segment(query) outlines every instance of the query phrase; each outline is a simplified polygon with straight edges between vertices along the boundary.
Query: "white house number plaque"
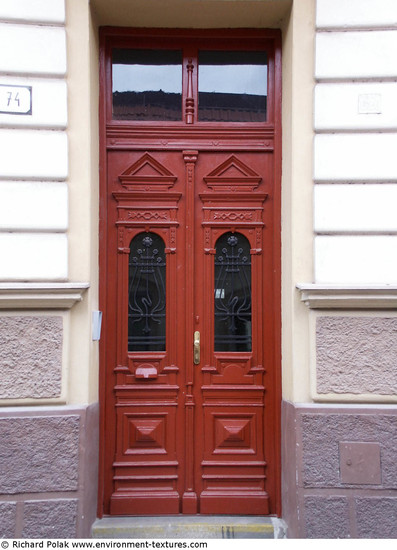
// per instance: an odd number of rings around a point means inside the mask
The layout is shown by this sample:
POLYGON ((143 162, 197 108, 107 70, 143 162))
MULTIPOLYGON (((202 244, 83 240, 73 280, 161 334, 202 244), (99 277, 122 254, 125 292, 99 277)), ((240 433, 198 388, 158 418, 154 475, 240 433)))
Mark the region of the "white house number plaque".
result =
POLYGON ((0 85, 0 113, 20 115, 32 115, 32 86, 27 86, 0 85))

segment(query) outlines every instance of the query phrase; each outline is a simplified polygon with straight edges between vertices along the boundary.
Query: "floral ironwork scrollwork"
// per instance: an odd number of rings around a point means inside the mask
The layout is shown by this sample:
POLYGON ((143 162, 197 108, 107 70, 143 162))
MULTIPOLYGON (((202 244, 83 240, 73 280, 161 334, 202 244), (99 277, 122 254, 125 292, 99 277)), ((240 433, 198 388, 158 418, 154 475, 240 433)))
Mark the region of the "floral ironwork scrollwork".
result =
POLYGON ((219 238, 216 244, 215 265, 215 351, 251 351, 251 266, 249 241, 242 235, 237 233, 226 233, 219 238))
POLYGON ((157 235, 153 233, 139 233, 131 242, 130 248, 129 273, 128 316, 128 351, 165 351, 165 344, 166 289, 165 276, 165 270, 166 262, 164 241, 157 235))

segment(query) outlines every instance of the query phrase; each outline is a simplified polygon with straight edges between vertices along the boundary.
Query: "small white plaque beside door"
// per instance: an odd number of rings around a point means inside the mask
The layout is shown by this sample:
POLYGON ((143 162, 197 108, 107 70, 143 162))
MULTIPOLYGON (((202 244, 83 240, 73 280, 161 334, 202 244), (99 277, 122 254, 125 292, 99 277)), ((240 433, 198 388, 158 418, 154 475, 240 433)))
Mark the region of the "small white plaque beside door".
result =
POLYGON ((0 113, 20 115, 32 115, 32 86, 26 86, 0 85, 0 113))

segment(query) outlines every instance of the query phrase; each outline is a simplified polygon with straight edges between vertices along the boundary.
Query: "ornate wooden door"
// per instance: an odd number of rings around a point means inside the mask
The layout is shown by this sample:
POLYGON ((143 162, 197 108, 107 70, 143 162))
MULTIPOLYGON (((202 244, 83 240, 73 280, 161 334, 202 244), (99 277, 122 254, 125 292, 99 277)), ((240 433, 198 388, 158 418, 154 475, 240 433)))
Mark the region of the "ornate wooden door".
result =
MULTIPOLYGON (((99 513, 120 515, 193 514, 279 514, 279 360, 279 168, 279 147, 276 70, 278 34, 243 33, 250 43, 247 50, 266 52, 268 89, 265 120, 246 123, 200 121, 198 75, 200 34, 194 47, 180 33, 167 38, 181 48, 183 79, 180 122, 137 121, 138 104, 129 105, 128 121, 114 120, 117 109, 113 79, 113 98, 109 79, 105 85, 102 195, 101 306, 104 312, 104 333, 101 344, 102 460, 99 513)), ((133 44, 135 56, 148 42, 143 32, 129 36, 107 30, 103 34, 103 68, 110 79, 110 67, 133 44)), ((213 37, 215 50, 237 51, 232 33, 223 33, 221 42, 213 37)), ((223 111, 236 111, 227 101, 223 103, 223 111)), ((158 45, 151 36, 151 49, 158 45)), ((156 116, 154 106, 149 117, 156 116)), ((144 59, 151 59, 152 50, 144 59)))

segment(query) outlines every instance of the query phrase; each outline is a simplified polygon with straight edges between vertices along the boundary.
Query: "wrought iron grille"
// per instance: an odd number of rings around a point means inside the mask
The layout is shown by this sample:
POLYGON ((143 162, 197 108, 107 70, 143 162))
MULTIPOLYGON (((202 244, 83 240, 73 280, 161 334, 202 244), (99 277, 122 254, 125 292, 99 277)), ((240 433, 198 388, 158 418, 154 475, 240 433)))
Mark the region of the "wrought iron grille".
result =
POLYGON ((129 269, 128 318, 128 351, 165 351, 166 347, 166 268, 165 245, 161 237, 153 233, 146 232, 136 235, 132 240, 130 246, 129 269))
POLYGON ((238 233, 228 233, 221 236, 216 243, 215 266, 215 283, 214 296, 215 328, 214 332, 215 336, 215 351, 251 351, 252 347, 251 320, 251 267, 250 244, 246 237, 238 233))

